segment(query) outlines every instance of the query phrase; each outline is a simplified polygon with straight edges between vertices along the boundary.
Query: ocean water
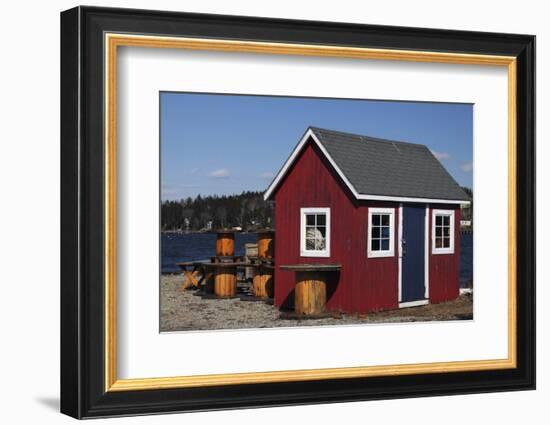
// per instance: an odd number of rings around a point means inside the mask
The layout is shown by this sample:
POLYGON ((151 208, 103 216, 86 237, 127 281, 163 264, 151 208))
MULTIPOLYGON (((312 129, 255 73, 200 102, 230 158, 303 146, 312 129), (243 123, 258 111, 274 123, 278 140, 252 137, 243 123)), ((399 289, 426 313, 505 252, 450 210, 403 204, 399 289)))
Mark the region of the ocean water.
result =
MULTIPOLYGON (((215 255, 215 250, 216 234, 212 233, 162 233, 161 239, 162 273, 178 271, 179 267, 175 264, 179 262, 201 260, 208 259, 215 255)), ((469 234, 461 235, 461 257, 460 280, 460 286, 465 287, 468 281, 473 278, 473 235, 469 234)), ((247 243, 256 243, 257 239, 257 234, 253 233, 237 233, 235 236, 235 247, 236 255, 244 255, 244 245, 247 243)))
MULTIPOLYGON (((161 266, 163 274, 180 270, 176 264, 179 262, 203 260, 215 256, 216 233, 163 233, 161 237, 161 266)), ((244 245, 247 243, 257 243, 257 234, 253 233, 237 233, 235 236, 235 255, 244 255, 244 245)))

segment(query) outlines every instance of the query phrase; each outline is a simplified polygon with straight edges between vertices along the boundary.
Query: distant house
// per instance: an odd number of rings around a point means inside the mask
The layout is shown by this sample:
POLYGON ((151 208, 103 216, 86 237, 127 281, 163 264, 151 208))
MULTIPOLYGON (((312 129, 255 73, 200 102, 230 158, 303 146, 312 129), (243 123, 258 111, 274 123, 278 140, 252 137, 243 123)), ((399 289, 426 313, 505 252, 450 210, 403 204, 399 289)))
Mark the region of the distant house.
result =
MULTIPOLYGON (((469 201, 468 197, 426 146, 399 142, 311 127, 305 133, 264 194, 265 200, 275 200, 275 227, 277 231, 275 253, 276 264, 337 263, 342 265, 341 271, 330 278, 327 290, 327 309, 348 312, 366 312, 454 300, 459 294, 460 230, 460 205, 469 201)), ((275 268, 275 305, 289 307, 293 304, 294 273, 275 268)))

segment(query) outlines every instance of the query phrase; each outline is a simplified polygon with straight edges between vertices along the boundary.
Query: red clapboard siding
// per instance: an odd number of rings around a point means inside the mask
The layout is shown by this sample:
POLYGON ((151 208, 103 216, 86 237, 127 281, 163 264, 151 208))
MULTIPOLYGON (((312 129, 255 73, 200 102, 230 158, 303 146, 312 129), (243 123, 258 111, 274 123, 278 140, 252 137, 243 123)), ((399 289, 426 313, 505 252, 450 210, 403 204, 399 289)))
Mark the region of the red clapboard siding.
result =
MULTIPOLYGON (((343 265, 340 273, 332 275, 328 285, 327 306, 328 310, 364 313, 369 311, 398 308, 398 274, 397 255, 391 258, 367 258, 367 227, 369 206, 396 207, 395 221, 395 229, 397 229, 398 211, 396 203, 377 203, 357 202, 315 144, 308 143, 284 178, 275 194, 275 220, 276 232, 275 256, 277 266, 275 272, 275 306, 293 307, 295 278, 293 272, 280 270, 278 266, 288 264, 311 263, 338 263, 343 265), (300 257, 300 209, 304 207, 331 207, 331 235, 330 258, 300 257)), ((397 230, 395 236, 397 244, 397 230)))
POLYGON ((460 220, 460 208, 453 205, 436 206, 430 205, 429 214, 430 231, 429 246, 429 293, 430 303, 436 303, 453 300, 459 296, 460 251, 461 247, 460 220), (433 218, 432 213, 432 209, 453 209, 455 212, 455 245, 454 254, 444 254, 432 255, 432 239, 431 235, 433 218))

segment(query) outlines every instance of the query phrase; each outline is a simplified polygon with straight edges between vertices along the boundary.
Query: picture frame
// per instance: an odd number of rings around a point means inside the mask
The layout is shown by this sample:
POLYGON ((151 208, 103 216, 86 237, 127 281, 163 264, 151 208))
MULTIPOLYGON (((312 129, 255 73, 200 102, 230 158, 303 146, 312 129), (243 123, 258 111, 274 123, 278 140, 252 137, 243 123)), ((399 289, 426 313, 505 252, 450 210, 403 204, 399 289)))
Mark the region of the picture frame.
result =
POLYGON ((76 418, 82 418, 322 403, 535 389, 535 36, 427 29, 122 9, 76 7, 61 14, 61 353, 61 412, 76 418), (117 50, 122 46, 131 46, 301 56, 368 59, 425 63, 480 64, 506 67, 508 74, 508 182, 497 182, 508 187, 508 355, 506 359, 381 366, 332 368, 129 379, 117 379, 117 293, 116 289, 117 157, 117 50))

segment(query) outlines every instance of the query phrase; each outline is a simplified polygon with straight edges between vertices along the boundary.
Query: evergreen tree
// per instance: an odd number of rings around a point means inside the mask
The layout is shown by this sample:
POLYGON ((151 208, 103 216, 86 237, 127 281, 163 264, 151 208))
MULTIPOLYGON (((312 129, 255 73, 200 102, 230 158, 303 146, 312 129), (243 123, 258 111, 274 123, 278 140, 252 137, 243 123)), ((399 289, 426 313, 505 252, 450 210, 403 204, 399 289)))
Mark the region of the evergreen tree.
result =
POLYGON ((238 226, 245 230, 252 230, 273 225, 273 204, 263 200, 263 192, 244 191, 240 194, 220 196, 216 195, 204 196, 199 195, 194 198, 188 198, 177 201, 165 201, 161 203, 161 226, 163 231, 201 231, 208 230, 210 225, 213 228, 229 228, 238 226))

